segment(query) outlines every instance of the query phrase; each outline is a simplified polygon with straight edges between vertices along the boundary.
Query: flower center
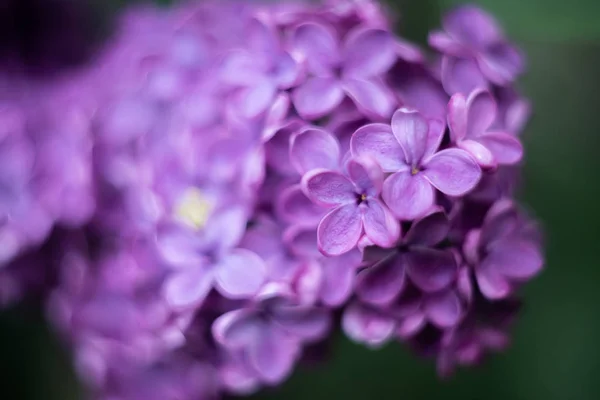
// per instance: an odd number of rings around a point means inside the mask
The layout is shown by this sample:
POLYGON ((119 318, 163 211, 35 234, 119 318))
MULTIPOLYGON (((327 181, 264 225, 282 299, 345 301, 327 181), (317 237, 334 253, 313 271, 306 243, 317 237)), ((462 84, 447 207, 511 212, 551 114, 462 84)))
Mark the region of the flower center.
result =
POLYGON ((367 195, 366 193, 356 194, 356 203, 359 204, 360 204, 367 201, 367 195))
POLYGON ((413 166, 411 172, 412 175, 415 175, 420 172, 419 168, 415 166, 413 166))
POLYGON ((202 229, 205 225, 213 209, 213 205, 203 194, 201 190, 195 187, 191 187, 186 190, 176 205, 174 211, 174 217, 181 222, 196 230, 202 229))

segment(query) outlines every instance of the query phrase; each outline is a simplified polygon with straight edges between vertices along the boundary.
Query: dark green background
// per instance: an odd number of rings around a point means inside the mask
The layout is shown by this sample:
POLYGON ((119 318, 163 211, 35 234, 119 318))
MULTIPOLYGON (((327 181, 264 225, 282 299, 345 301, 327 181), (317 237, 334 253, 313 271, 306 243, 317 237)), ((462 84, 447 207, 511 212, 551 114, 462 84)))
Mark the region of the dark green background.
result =
MULTIPOLYGON (((583 400, 600 398, 600 268, 599 263, 600 211, 597 205, 600 159, 597 154, 600 138, 600 100, 600 0, 479 0, 475 1, 497 15, 511 37, 521 45, 528 55, 529 69, 521 87, 533 101, 535 114, 526 132, 527 155, 522 199, 544 224, 547 240, 547 266, 545 272, 524 290, 525 306, 514 333, 514 343, 508 352, 493 357, 480 368, 464 370, 448 381, 442 383, 436 376, 433 365, 415 358, 397 344, 378 351, 369 351, 342 338, 336 342, 331 361, 321 367, 299 370, 292 379, 280 388, 257 395, 254 399, 408 399, 503 399, 583 400)), ((54 340, 37 313, 14 310, 0 317, 0 399, 81 399, 66 354, 54 340)), ((427 30, 438 25, 441 11, 462 0, 401 0, 389 2, 402 12, 403 32, 412 39, 423 43, 427 30)))

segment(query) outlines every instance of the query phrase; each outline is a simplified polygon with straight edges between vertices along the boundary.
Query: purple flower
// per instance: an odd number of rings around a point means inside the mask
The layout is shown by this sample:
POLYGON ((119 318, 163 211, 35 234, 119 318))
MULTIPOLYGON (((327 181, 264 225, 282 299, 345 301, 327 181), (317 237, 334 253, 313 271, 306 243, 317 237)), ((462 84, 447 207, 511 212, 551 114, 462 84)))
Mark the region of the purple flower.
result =
POLYGON ((255 17, 251 22, 248 31, 250 51, 238 50, 231 53, 224 62, 221 73, 221 79, 225 83, 242 89, 235 95, 236 109, 244 116, 250 118, 258 116, 270 108, 279 91, 290 88, 295 85, 302 74, 298 64, 290 54, 282 49, 274 29, 255 17))
POLYGON ((393 114, 391 125, 377 123, 367 125, 357 130, 351 140, 352 153, 357 156, 369 156, 378 161, 384 172, 394 172, 383 183, 383 199, 393 213, 402 220, 414 219, 426 214, 435 203, 435 188, 448 196, 461 196, 473 189, 480 179, 482 170, 466 151, 453 148, 438 151, 444 132, 444 125, 436 120, 428 120, 418 112, 405 109, 400 109, 393 114))
POLYGON ((347 306, 342 317, 342 327, 346 335, 357 343, 362 343, 371 348, 378 348, 384 345, 387 341, 393 337, 396 326, 396 321, 392 316, 385 312, 374 307, 356 301, 347 306))
POLYGON ((500 28, 492 16, 473 6, 464 6, 448 14, 443 21, 445 32, 432 32, 429 37, 429 43, 447 56, 444 58, 443 73, 445 86, 449 93, 468 92, 488 80, 497 85, 506 85, 513 82, 522 71, 524 67, 524 62, 519 51, 507 42, 500 28))
POLYGON ((300 25, 294 30, 291 41, 294 50, 304 57, 311 76, 294 91, 292 98, 298 113, 306 119, 316 119, 332 112, 342 101, 347 94, 362 111, 375 116, 388 117, 394 104, 393 99, 380 78, 391 66, 396 57, 394 42, 389 32, 379 29, 358 27, 347 34, 343 44, 340 44, 336 34, 329 26, 308 22, 300 25))
POLYGON ((522 215, 511 200, 504 199, 496 202, 489 210, 483 222, 481 229, 474 229, 467 236, 464 246, 464 252, 468 262, 474 267, 476 277, 479 288, 484 296, 492 300, 505 298, 510 295, 517 284, 528 280, 540 272, 543 266, 543 256, 541 250, 539 233, 536 226, 522 215))
POLYGON ((365 303, 380 306, 389 305, 400 296, 405 286, 406 277, 420 290, 427 293, 438 292, 447 288, 456 280, 458 267, 452 251, 433 248, 447 237, 449 228, 448 219, 442 211, 436 211, 415 222, 403 239, 397 249, 382 252, 372 248, 367 248, 365 259, 370 260, 374 259, 371 251, 375 252, 375 262, 369 267, 359 273, 356 285, 356 291, 360 299, 365 303))
POLYGON ((400 233, 399 225, 378 198, 380 193, 383 180, 383 174, 380 167, 370 159, 352 159, 346 164, 347 176, 337 171, 319 169, 313 170, 303 176, 302 183, 304 192, 314 203, 329 207, 335 207, 320 221, 317 232, 317 240, 319 249, 323 254, 332 256, 345 253, 353 249, 363 235, 367 236, 372 242, 383 247, 388 247, 394 244, 400 233))
POLYGON ((523 148, 518 138, 511 134, 503 131, 489 130, 496 119, 496 102, 488 91, 480 89, 471 92, 467 99, 461 92, 453 95, 448 105, 448 123, 453 142, 470 153, 482 167, 493 168, 498 164, 505 165, 517 164, 523 157, 523 148))
POLYGON ((265 287, 257 299, 257 303, 221 315, 214 323, 212 329, 215 340, 226 349, 233 353, 242 353, 249 366, 261 381, 271 385, 278 384, 290 374, 295 363, 298 359, 303 344, 320 339, 329 329, 329 314, 323 309, 295 305, 290 293, 283 287, 274 284, 265 287))

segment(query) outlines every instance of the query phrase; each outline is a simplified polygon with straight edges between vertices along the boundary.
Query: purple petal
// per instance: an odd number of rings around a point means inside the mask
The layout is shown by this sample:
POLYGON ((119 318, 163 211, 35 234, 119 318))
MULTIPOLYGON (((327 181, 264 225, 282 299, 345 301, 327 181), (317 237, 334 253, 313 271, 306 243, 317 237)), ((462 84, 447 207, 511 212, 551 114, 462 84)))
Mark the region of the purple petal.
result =
POLYGON ((488 82, 480 71, 476 62, 471 59, 457 58, 449 56, 444 56, 442 60, 442 69, 441 73, 443 86, 447 93, 452 95, 458 93, 462 93, 467 94, 478 88, 484 88, 488 87, 488 82))
POLYGON ((219 263, 216 267, 216 283, 218 291, 225 297, 234 299, 247 297, 256 294, 265 281, 267 270, 265 263, 260 257, 250 250, 242 249, 235 249, 221 259, 219 263))
POLYGON ((370 267, 360 272, 357 277, 356 291, 361 300, 367 303, 380 306, 389 304, 396 299, 404 287, 405 275, 404 255, 397 255, 391 259, 381 261, 370 267))
POLYGON ((415 221, 406 235, 404 239, 404 243, 411 245, 434 246, 444 240, 447 236, 450 229, 450 224, 447 214, 442 210, 434 210, 433 212, 426 216, 415 221))
POLYGON ((406 163, 414 167, 418 165, 425 154, 427 149, 429 127, 427 119, 415 110, 401 109, 393 113, 391 125, 393 133, 403 150, 405 155, 406 163))
POLYGON ((467 137, 472 139, 476 138, 487 131, 489 127, 493 124, 496 118, 497 108, 496 103, 490 92, 486 90, 476 90, 470 94, 467 100, 467 137))
POLYGON ((211 328, 213 336, 218 343, 230 349, 238 349, 242 347, 248 346, 257 341, 264 328, 264 324, 259 315, 254 310, 246 309, 238 309, 221 315, 214 321, 211 328))
POLYGON ((424 302, 424 309, 428 319, 437 326, 443 329, 454 327, 460 320, 462 309, 460 300, 453 290, 448 290, 440 293, 429 295, 424 302))
POLYGON ((476 6, 467 5, 458 8, 444 18, 443 23, 444 29, 454 38, 464 44, 476 49, 482 48, 502 39, 502 32, 493 17, 476 6))
POLYGON ((502 132, 488 132, 477 138, 477 141, 487 148, 491 153, 497 163, 504 165, 511 165, 520 162, 523 156, 523 148, 521 143, 518 138, 508 133, 502 132))
POLYGON ((424 157, 429 157, 433 155, 437 151, 440 146, 444 136, 446 125, 442 120, 434 119, 429 119, 429 129, 426 150, 424 157))
POLYGON ((197 268, 189 271, 175 273, 168 277, 163 286, 163 295, 170 306, 177 308, 185 308, 193 306, 197 306, 202 303, 212 288, 213 280, 213 274, 205 269, 201 268, 197 268))
POLYGON ((291 306, 277 308, 272 311, 274 320, 287 332, 304 340, 312 341, 320 339, 328 332, 330 325, 330 315, 324 308, 291 306))
POLYGON ((292 98, 295 108, 302 117, 306 119, 316 119, 324 116, 333 110, 342 102, 344 95, 340 82, 335 77, 310 77, 292 93, 292 98))
POLYGON ((414 175, 408 172, 400 172, 390 175, 384 182, 382 193, 383 200, 396 217, 402 220, 412 220, 425 215, 434 204, 435 196, 434 189, 429 181, 421 173, 414 175))
POLYGON ((290 161, 301 175, 313 169, 320 168, 334 170, 339 167, 340 153, 340 147, 338 141, 332 134, 320 129, 309 128, 301 131, 292 136, 289 154, 290 161))
POLYGON ((302 128, 303 123, 297 120, 294 120, 275 131, 272 138, 265 144, 266 161, 269 166, 280 173, 293 176, 297 174, 296 170, 290 164, 289 160, 290 144, 292 135, 302 128))
POLYGON ((403 151, 393 134, 391 128, 388 124, 372 123, 361 127, 353 134, 350 143, 351 151, 354 156, 362 157, 366 156, 371 157, 379 163, 384 172, 394 172, 410 168, 403 162, 404 156, 403 151))
POLYGON ((468 51, 465 46, 458 42, 456 40, 446 33, 441 31, 434 31, 429 33, 428 37, 428 41, 429 45, 444 54, 453 56, 458 57, 463 57, 468 51))
POLYGON ((396 332, 401 338, 406 339, 413 337, 423 329, 427 323, 424 313, 418 312, 401 320, 396 330, 396 332))
POLYGON ((423 175, 440 191, 450 196, 460 196, 472 190, 477 184, 481 178, 481 169, 475 161, 466 151, 459 149, 446 149, 436 154, 426 161, 424 168, 423 175))
POLYGON ((383 74, 391 67, 396 58, 394 42, 393 38, 389 32, 379 29, 374 29, 370 28, 364 29, 358 28, 349 33, 344 44, 343 55, 343 72, 346 77, 370 77, 383 74))
POLYGON ((506 297, 511 293, 512 287, 506 278, 494 269, 489 265, 483 265, 476 269, 476 278, 479 288, 484 296, 489 299, 494 300, 502 299, 506 297))
POLYGON ((501 238, 512 236, 519 225, 519 214, 514 202, 509 199, 501 199, 503 200, 496 201, 488 211, 485 217, 483 227, 481 231, 480 246, 487 247, 495 241, 501 238))
POLYGON ((463 140, 458 143, 458 147, 468 152, 476 161, 482 168, 489 169, 493 169, 497 167, 497 163, 491 151, 484 145, 478 141, 479 139, 475 140, 463 140))
POLYGON ((519 74, 524 70, 524 62, 523 57, 518 50, 509 44, 505 43, 499 43, 486 49, 485 55, 478 58, 479 65, 482 71, 489 80, 499 85, 506 85, 514 81, 519 74))
POLYGON ((304 23, 299 26, 293 31, 291 40, 293 49, 304 56, 310 71, 317 75, 321 75, 330 74, 332 69, 336 67, 340 61, 340 56, 338 42, 334 31, 323 25, 315 23, 304 23))
POLYGON ((236 100, 236 106, 243 116, 247 118, 253 118, 266 112, 272 103, 275 97, 277 89, 273 83, 267 80, 262 80, 252 86, 242 89, 236 100))
POLYGON ((324 304, 331 307, 336 307, 344 303, 351 296, 356 271, 360 264, 363 256, 359 250, 354 250, 340 256, 327 258, 321 261, 323 270, 323 283, 321 289, 321 299, 324 304))
POLYGON ((309 172, 304 175, 302 181, 302 187, 304 192, 310 200, 318 204, 326 206, 349 203, 354 203, 356 199, 355 187, 347 177, 338 172, 326 170, 317 169, 309 172))
POLYGON ((320 254, 317 247, 317 242, 316 229, 313 227, 308 228, 297 225, 290 225, 285 231, 283 237, 284 242, 293 254, 299 257, 318 258, 320 254))
POLYGON ((371 79, 343 78, 342 86, 346 93, 354 102, 359 109, 368 115, 376 118, 387 117, 392 113, 395 101, 393 96, 384 84, 377 80, 371 79))
POLYGON ((369 196, 377 196, 381 190, 383 182, 383 172, 378 164, 373 160, 369 158, 353 158, 348 161, 346 168, 348 175, 353 182, 357 190, 369 196))
POLYGON ((331 211, 323 218, 319 224, 317 233, 318 235, 318 246, 320 251, 324 254, 330 256, 339 255, 347 252, 353 249, 357 244, 362 234, 362 222, 360 213, 355 204, 347 204, 339 207, 331 211))
POLYGON ((390 339, 394 332, 395 326, 394 320, 358 303, 354 303, 347 307, 342 318, 342 326, 344 331, 349 338, 359 343, 363 343, 372 348, 376 348, 381 346, 390 339))
POLYGON ((247 27, 247 38, 249 47, 254 51, 258 52, 261 56, 266 57, 271 55, 280 47, 277 38, 277 33, 270 24, 269 26, 258 18, 252 18, 247 27))
POLYGON ((398 222, 386 207, 377 199, 368 200, 367 208, 364 213, 363 220, 364 231, 369 240, 378 246, 386 248, 391 247, 397 242, 400 236, 400 225, 398 222))
POLYGON ((468 111, 467 104, 467 99, 463 93, 455 93, 450 99, 448 106, 448 111, 447 122, 450 129, 451 140, 456 143, 462 140, 466 137, 467 129, 467 115, 468 111))
POLYGON ((517 237, 502 240, 494 244, 490 250, 487 256, 482 262, 481 268, 485 270, 493 270, 498 273, 509 278, 523 280, 528 279, 539 273, 543 265, 543 258, 538 246, 527 240, 517 237))
POLYGON ((295 86, 302 77, 303 79, 302 71, 299 65, 293 57, 288 52, 282 52, 279 56, 273 68, 272 76, 274 81, 280 89, 286 89, 295 86))
POLYGON ((456 261, 452 253, 448 251, 426 248, 414 248, 406 255, 407 259, 407 273, 416 286, 426 292, 433 292, 438 291, 447 287, 456 279, 458 271, 456 261))
POLYGON ((266 329, 255 345, 248 348, 248 357, 251 364, 262 380, 271 385, 278 384, 291 374, 294 364, 300 353, 300 346, 296 339, 276 328, 266 329))
POLYGON ((261 66, 256 57, 246 52, 240 51, 236 51, 231 53, 226 57, 221 66, 220 77, 224 83, 236 86, 252 86, 259 80, 264 79, 264 71, 260 68, 261 66))
POLYGON ((323 207, 314 204, 306 195, 302 190, 302 184, 287 187, 280 195, 276 205, 277 213, 282 219, 288 222, 298 224, 309 226, 316 226, 325 213, 323 207))
POLYGON ((293 120, 289 121, 285 121, 285 120, 289 113, 290 109, 290 101, 289 96, 285 93, 279 93, 271 105, 267 114, 265 124, 265 128, 261 137, 264 143, 272 139, 275 134, 281 129, 284 129, 288 126, 297 122, 293 120))

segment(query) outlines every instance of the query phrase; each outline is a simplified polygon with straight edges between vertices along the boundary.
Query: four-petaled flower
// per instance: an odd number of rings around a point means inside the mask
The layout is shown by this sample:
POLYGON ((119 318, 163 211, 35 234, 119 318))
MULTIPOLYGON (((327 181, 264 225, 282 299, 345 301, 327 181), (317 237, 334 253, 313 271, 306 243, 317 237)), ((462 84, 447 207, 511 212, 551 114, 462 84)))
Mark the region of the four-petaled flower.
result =
POLYGON ((521 143, 517 137, 509 132, 489 130, 496 120, 497 108, 496 102, 487 90, 479 89, 472 92, 466 99, 462 93, 453 94, 448 106, 448 123, 452 140, 456 145, 470 153, 483 168, 495 168, 498 164, 505 165, 512 165, 517 163, 522 159, 523 151, 521 143))
POLYGON ((331 170, 315 169, 303 175, 302 183, 304 192, 313 202, 328 207, 335 207, 320 221, 317 231, 317 240, 320 251, 326 255, 340 255, 353 249, 364 234, 372 242, 383 247, 388 247, 394 244, 400 233, 400 228, 398 223, 378 198, 381 190, 383 179, 383 173, 379 165, 369 158, 355 158, 348 161, 346 165, 346 174, 331 170))
POLYGON ((464 150, 453 148, 438 151, 444 132, 444 125, 436 120, 428 120, 416 111, 403 108, 395 112, 392 118, 391 125, 379 123, 370 124, 358 129, 351 139, 351 151, 356 156, 369 156, 374 158, 385 172, 394 172, 384 181, 382 197, 389 208, 400 220, 410 220, 424 216, 435 204, 435 189, 449 196, 461 196, 472 190, 481 179, 481 171, 474 159, 464 150))
POLYGON ((357 28, 346 35, 344 42, 340 45, 334 31, 324 25, 310 22, 299 25, 292 34, 292 46, 305 60, 311 76, 294 91, 292 98, 298 112, 303 118, 316 119, 329 113, 339 106, 346 93, 360 109, 375 116, 386 117, 391 113, 394 102, 393 97, 379 77, 391 67, 396 57, 394 42, 389 32, 381 29, 369 28, 357 28))

